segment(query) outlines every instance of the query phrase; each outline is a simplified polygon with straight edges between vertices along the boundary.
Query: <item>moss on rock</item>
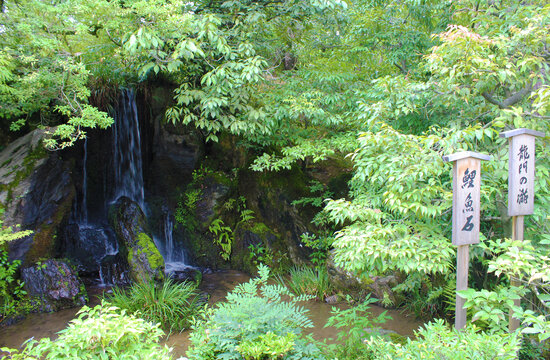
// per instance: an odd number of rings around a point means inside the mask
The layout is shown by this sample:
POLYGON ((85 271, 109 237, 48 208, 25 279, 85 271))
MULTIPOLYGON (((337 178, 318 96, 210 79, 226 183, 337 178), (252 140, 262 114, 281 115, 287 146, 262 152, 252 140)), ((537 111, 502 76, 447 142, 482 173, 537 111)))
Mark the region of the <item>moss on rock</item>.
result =
POLYGON ((150 237, 145 215, 137 203, 127 198, 121 197, 117 202, 109 211, 109 218, 117 236, 120 247, 121 254, 128 262, 130 271, 129 276, 131 280, 141 283, 153 280, 162 280, 164 276, 164 261, 151 236, 150 237))

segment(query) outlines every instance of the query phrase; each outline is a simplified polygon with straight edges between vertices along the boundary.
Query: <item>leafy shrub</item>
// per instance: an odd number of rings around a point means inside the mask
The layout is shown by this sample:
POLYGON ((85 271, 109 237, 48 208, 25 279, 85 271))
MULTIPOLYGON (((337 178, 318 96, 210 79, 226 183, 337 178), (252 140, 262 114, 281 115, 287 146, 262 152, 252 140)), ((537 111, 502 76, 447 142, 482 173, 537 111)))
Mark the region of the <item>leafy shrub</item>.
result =
POLYGON ((301 242, 308 248, 312 249, 312 253, 310 255, 311 262, 317 266, 315 267, 324 267, 326 263, 327 256, 330 249, 334 240, 332 236, 317 236, 313 234, 303 233, 301 236, 301 242))
POLYGON ((457 331, 446 326, 443 320, 438 319, 433 322, 426 324, 424 328, 418 331, 414 340, 408 339, 406 344, 397 344, 378 337, 366 341, 367 350, 372 354, 372 358, 378 360, 423 359, 476 360, 493 359, 506 360, 516 359, 520 344, 516 333, 508 334, 490 334, 480 331, 474 326, 470 326, 462 331, 457 331))
POLYGON ((370 305, 378 300, 368 297, 360 304, 348 309, 340 309, 333 307, 331 312, 332 316, 327 321, 325 327, 332 326, 342 330, 338 332, 338 344, 328 345, 326 351, 330 356, 330 358, 339 359, 354 359, 369 358, 370 352, 364 345, 364 340, 380 335, 377 326, 392 318, 385 311, 372 320, 369 313, 370 305))
POLYGON ((1 350, 9 354, 7 359, 144 359, 170 359, 169 350, 166 346, 162 347, 158 345, 158 341, 164 334, 158 324, 154 325, 144 320, 128 314, 104 302, 92 309, 85 306, 80 310, 77 318, 71 321, 67 328, 59 332, 59 337, 53 341, 47 338, 38 341, 30 340, 21 352, 12 349, 2 348, 1 350))
POLYGON ((127 290, 116 287, 113 290, 113 294, 107 297, 107 300, 115 306, 125 310, 146 320, 155 323, 159 323, 162 328, 168 331, 182 331, 190 325, 190 319, 198 311, 201 302, 196 291, 196 285, 191 283, 177 283, 170 279, 166 279, 162 284, 156 284, 152 282, 141 284, 135 283, 127 290))
POLYGON ((292 267, 289 272, 289 277, 286 281, 280 276, 277 278, 281 285, 287 286, 295 295, 311 295, 316 297, 317 299, 324 300, 326 296, 330 296, 334 290, 330 283, 327 271, 325 268, 318 268, 314 269, 306 267, 292 267))
MULTIPOLYGON (((8 255, 6 251, 0 249, 0 322, 7 318, 14 317, 21 313, 26 313, 32 308, 25 296, 26 292, 23 288, 24 283, 15 278, 16 273, 21 261, 17 260, 12 262, 8 261, 8 255)), ((11 227, 3 228, 3 221, 0 219, 0 246, 6 243, 32 234, 31 230, 21 231, 16 231, 11 227)), ((0 209, 0 217, 3 215, 3 209, 0 209)))
POLYGON ((298 305, 297 302, 308 299, 308 296, 296 296, 285 287, 279 284, 271 285, 267 284, 269 273, 269 268, 263 264, 258 267, 259 277, 252 279, 248 282, 238 285, 226 298, 226 302, 218 304, 215 309, 208 309, 203 313, 202 320, 196 322, 193 327, 193 332, 190 337, 192 345, 187 355, 194 359, 245 359, 249 360, 272 359, 316 359, 323 358, 318 348, 312 343, 310 338, 302 336, 301 332, 302 328, 311 328, 313 324, 306 315, 308 310, 298 305), (289 300, 283 300, 283 296, 289 300))

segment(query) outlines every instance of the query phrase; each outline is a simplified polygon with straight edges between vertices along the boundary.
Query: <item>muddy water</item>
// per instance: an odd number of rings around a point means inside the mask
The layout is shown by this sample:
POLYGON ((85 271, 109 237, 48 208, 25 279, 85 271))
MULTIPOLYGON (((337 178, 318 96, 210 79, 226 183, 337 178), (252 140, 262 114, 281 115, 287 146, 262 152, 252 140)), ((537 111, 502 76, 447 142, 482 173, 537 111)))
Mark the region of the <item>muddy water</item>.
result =
MULTIPOLYGON (((70 320, 73 319, 78 309, 69 309, 50 314, 31 314, 24 320, 12 326, 0 329, 0 347, 18 348, 28 339, 33 337, 37 340, 46 337, 55 338, 57 332, 65 328, 70 320)), ((237 271, 224 271, 204 275, 201 290, 210 294, 210 305, 223 300, 228 291, 232 290, 235 285, 249 280, 249 276, 237 271)), ((310 310, 309 315, 315 326, 311 331, 317 340, 336 338, 338 330, 331 327, 327 328, 323 327, 330 314, 332 306, 344 308, 345 304, 332 305, 312 301, 307 303, 306 307, 310 310)), ((410 336, 422 323, 411 316, 407 316, 399 311, 391 310, 387 312, 393 319, 380 326, 384 329, 393 331, 401 335, 410 336)), ((184 355, 189 345, 189 330, 184 332, 171 335, 164 340, 165 344, 173 348, 174 359, 184 355)), ((89 306, 94 306, 100 302, 99 298, 105 288, 89 289, 91 300, 89 306)), ((372 305, 371 312, 374 318, 386 309, 372 305)))

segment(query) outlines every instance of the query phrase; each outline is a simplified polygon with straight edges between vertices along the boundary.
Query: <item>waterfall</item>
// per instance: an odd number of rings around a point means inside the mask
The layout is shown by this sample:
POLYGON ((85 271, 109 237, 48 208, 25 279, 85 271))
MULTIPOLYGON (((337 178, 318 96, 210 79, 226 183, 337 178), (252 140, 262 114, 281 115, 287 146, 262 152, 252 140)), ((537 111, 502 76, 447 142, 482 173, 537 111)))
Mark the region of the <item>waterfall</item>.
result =
POLYGON ((169 211, 165 211, 163 215, 163 221, 161 231, 162 236, 163 234, 164 240, 161 244, 158 238, 154 237, 155 242, 160 251, 165 261, 165 273, 171 273, 192 267, 186 263, 186 258, 184 249, 177 243, 173 240, 173 230, 174 226, 173 217, 169 211))
MULTIPOLYGON (((85 139, 83 151, 82 187, 80 196, 75 200, 67 245, 72 251, 71 255, 81 263, 85 263, 88 272, 99 270, 99 285, 110 285, 124 280, 123 270, 118 263, 118 244, 116 236, 110 227, 106 216, 109 207, 121 197, 125 196, 136 202, 148 217, 153 218, 148 208, 145 199, 140 127, 135 94, 132 90, 123 90, 113 116, 115 121, 112 127, 111 159, 108 154, 103 164, 107 170, 102 173, 103 193, 100 200, 94 197, 93 185, 96 180, 88 170, 87 166, 94 166, 95 159, 93 149, 97 149, 97 143, 90 143, 85 139), (97 206, 104 208, 97 214, 97 206)), ((167 273, 173 273, 190 267, 186 262, 185 252, 182 246, 173 238, 174 218, 167 206, 163 208, 152 238, 164 259, 167 273)))
POLYGON ((82 199, 80 213, 79 224, 88 224, 87 197, 87 159, 88 155, 87 146, 88 139, 86 136, 84 143, 84 149, 83 168, 82 191, 82 199))
POLYGON ((123 93, 119 111, 115 114, 115 123, 113 127, 113 146, 115 179, 114 202, 123 195, 137 202, 145 212, 144 193, 144 187, 142 163, 140 131, 137 108, 134 92, 126 89, 123 93))

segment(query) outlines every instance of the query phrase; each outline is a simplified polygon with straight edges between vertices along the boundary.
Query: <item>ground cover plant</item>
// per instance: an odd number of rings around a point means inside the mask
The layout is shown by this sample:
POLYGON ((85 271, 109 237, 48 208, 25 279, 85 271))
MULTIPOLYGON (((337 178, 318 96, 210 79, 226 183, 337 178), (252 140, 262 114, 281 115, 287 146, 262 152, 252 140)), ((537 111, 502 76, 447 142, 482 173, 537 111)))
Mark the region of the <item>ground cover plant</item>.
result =
POLYGON ((187 282, 178 283, 169 278, 160 283, 149 282, 147 283, 134 283, 128 289, 117 287, 113 288, 113 293, 105 297, 108 302, 115 306, 150 322, 154 324, 159 323, 161 328, 169 332, 179 332, 189 328, 192 317, 197 314, 203 302, 200 298, 197 289, 197 285, 193 283, 187 282))
POLYGON ((405 359, 451 359, 472 360, 477 359, 481 360, 498 359, 508 360, 517 359, 517 353, 519 349, 519 343, 517 334, 487 334, 474 327, 470 327, 463 331, 457 331, 451 328, 440 319, 427 324, 416 333, 416 339, 408 339, 404 344, 400 344, 374 338, 366 341, 367 350, 372 353, 371 359, 394 359, 398 360, 405 359))

